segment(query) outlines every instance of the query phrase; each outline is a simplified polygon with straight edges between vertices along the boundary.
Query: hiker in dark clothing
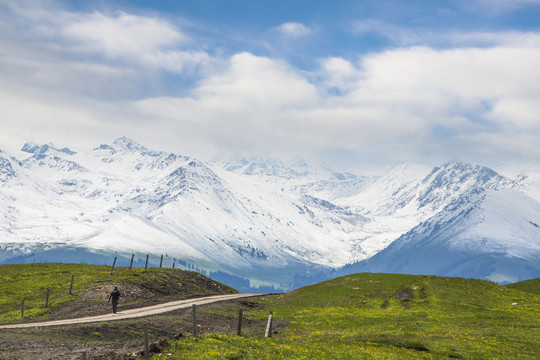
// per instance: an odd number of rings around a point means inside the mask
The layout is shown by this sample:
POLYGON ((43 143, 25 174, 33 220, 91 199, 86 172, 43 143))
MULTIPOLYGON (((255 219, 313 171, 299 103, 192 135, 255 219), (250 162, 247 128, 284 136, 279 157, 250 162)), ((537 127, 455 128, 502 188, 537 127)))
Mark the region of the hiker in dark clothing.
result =
POLYGON ((114 290, 110 293, 108 300, 111 300, 112 298, 112 303, 113 313, 116 313, 118 302, 121 295, 120 291, 118 290, 117 286, 114 286, 114 290))

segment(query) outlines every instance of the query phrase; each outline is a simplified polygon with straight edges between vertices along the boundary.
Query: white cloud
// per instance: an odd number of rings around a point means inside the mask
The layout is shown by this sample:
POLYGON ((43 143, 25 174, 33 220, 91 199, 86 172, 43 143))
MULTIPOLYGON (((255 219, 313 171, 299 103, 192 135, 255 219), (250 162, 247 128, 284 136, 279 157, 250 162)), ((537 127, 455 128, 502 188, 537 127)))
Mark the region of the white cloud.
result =
POLYGON ((505 10, 509 10, 518 8, 531 5, 540 5, 540 0, 479 0, 478 2, 487 8, 498 11, 505 10))
POLYGON ((187 37, 167 22, 159 19, 137 16, 120 12, 114 16, 107 16, 101 13, 94 13, 82 16, 77 20, 66 24, 61 30, 62 35, 71 42, 76 50, 85 52, 102 54, 106 57, 113 59, 121 59, 128 62, 137 62, 143 65, 181 73, 187 69, 191 70, 202 64, 208 63, 211 59, 205 52, 191 50, 185 51, 177 50, 182 44, 188 41, 187 37))
POLYGON ((49 46, 52 50, 61 51, 64 55, 92 57, 97 62, 97 57, 102 56, 110 61, 121 60, 121 66, 141 66, 153 69, 160 69, 176 73, 193 72, 200 66, 206 66, 211 62, 211 58, 206 52, 193 49, 182 49, 192 40, 168 21, 155 17, 141 16, 120 12, 109 14, 100 12, 84 13, 71 13, 50 4, 42 4, 25 1, 18 4, 8 4, 10 9, 17 18, 12 24, 18 24, 18 30, 27 38, 41 39, 44 47, 49 46))
POLYGON ((181 34, 169 24, 157 19, 137 16, 120 12, 115 16, 108 16, 98 12, 80 16, 78 21, 72 21, 64 26, 61 31, 64 35, 90 52, 101 52, 110 57, 125 56, 139 56, 144 53, 153 53, 176 45, 186 40, 185 35, 181 34))
POLYGON ((358 35, 363 35, 369 33, 377 33, 382 35, 395 43, 402 45, 414 45, 432 40, 433 34, 425 29, 404 28, 396 25, 378 20, 370 19, 363 19, 352 22, 351 31, 358 35))
POLYGON ((470 33, 454 32, 438 35, 438 41, 463 46, 491 46, 489 47, 499 46, 521 48, 540 47, 540 33, 534 32, 528 32, 509 31, 505 32, 500 32, 496 33, 492 32, 474 32, 470 33))
MULTIPOLYGON (((124 13, 70 13, 54 7, 52 11, 31 7, 28 12, 12 10, 20 17, 12 22, 4 15, 0 17, 0 98, 3 111, 2 125, 3 142, 34 140, 71 146, 75 142, 95 144, 123 135, 132 136, 149 146, 196 156, 208 156, 217 151, 241 151, 321 154, 326 151, 343 151, 385 163, 406 160, 434 160, 438 162, 454 157, 481 162, 487 158, 507 159, 538 159, 540 155, 540 106, 540 34, 534 32, 421 34, 413 30, 400 36, 398 28, 389 29, 376 22, 358 24, 358 31, 386 31, 401 46, 391 50, 363 55, 359 61, 333 56, 318 61, 319 67, 311 72, 295 68, 283 60, 241 52, 217 61, 196 48, 196 42, 166 20, 124 13), (158 72, 186 73, 205 65, 205 72, 197 72, 191 88, 179 86, 169 93, 162 89, 158 72), (453 48, 436 49, 432 44, 456 44, 453 48)), ((280 26, 283 35, 295 37, 310 35, 311 31, 302 24, 290 23, 280 26)))
POLYGON ((293 39, 296 39, 311 35, 312 31, 311 29, 300 23, 293 22, 289 22, 280 25, 277 29, 280 34, 285 37, 293 39))
POLYGON ((413 91, 432 90, 446 93, 453 96, 478 99, 493 99, 511 94, 535 91, 539 89, 540 74, 535 69, 540 60, 540 48, 504 48, 500 47, 484 49, 472 48, 445 50, 436 50, 424 47, 413 47, 415 48, 400 49, 367 56, 363 61, 362 66, 365 73, 369 76, 364 85, 374 89, 388 89, 413 91))
POLYGON ((400 46, 432 46, 448 48, 479 47, 494 47, 498 46, 523 48, 528 47, 540 47, 540 33, 532 31, 527 32, 517 31, 508 31, 490 32, 472 31, 466 32, 451 30, 434 30, 430 28, 414 27, 406 27, 398 26, 394 24, 372 19, 355 20, 351 25, 350 31, 357 35, 363 35, 369 33, 376 33, 385 37, 393 43, 400 46))
POLYGON ((202 82, 195 92, 196 97, 204 98, 218 97, 247 103, 263 107, 298 105, 311 101, 317 94, 315 87, 311 84, 293 68, 283 62, 272 60, 268 58, 255 56, 249 53, 240 53, 231 57, 229 67, 226 72, 214 75, 202 82))
POLYGON ((340 92, 345 92, 350 90, 358 80, 359 72, 351 62, 342 58, 336 57, 333 57, 322 60, 321 64, 321 68, 319 75, 322 80, 321 84, 330 90, 336 89, 340 92))
POLYGON ((109 133, 114 122, 117 117, 106 104, 100 102, 84 101, 78 98, 40 90, 32 90, 10 86, 0 81, 0 105, 2 109, 2 120, 0 124, 3 135, 1 145, 6 146, 12 150, 19 150, 25 142, 30 141, 41 143, 55 142, 67 146, 82 150, 95 145, 90 143, 99 137, 101 133, 109 133))
POLYGON ((323 149, 343 149, 361 154, 377 154, 380 158, 393 161, 428 158, 444 161, 452 156, 479 162, 484 155, 509 160, 517 153, 538 157, 540 152, 531 139, 540 140, 540 122, 538 118, 540 98, 540 74, 534 70, 540 61, 540 49, 501 47, 482 49, 474 48, 439 50, 423 47, 412 47, 367 55, 356 66, 345 59, 330 58, 322 62, 316 83, 308 82, 308 76, 281 62, 244 53, 233 56, 227 69, 205 80, 186 98, 156 98, 138 102, 137 107, 149 117, 165 117, 175 124, 179 134, 188 133, 199 141, 204 139, 214 146, 212 150, 240 150, 299 152, 319 151, 323 149), (342 86, 343 93, 326 95, 328 85, 342 86), (497 148, 486 151, 489 144, 499 144, 497 148), (521 142, 525 133, 529 141, 521 142))
POLYGON ((161 117, 169 119, 179 135, 189 134, 187 141, 195 139, 200 142, 204 138, 206 148, 212 148, 211 153, 219 149, 238 150, 251 148, 260 151, 270 151, 282 146, 290 150, 290 144, 296 140, 304 126, 293 113, 315 106, 319 99, 319 95, 317 89, 287 64, 247 53, 240 53, 232 57, 226 70, 215 74, 204 80, 192 93, 192 97, 180 98, 154 98, 137 102, 136 106, 148 117, 161 117))
POLYGON ((507 130, 514 132, 523 132, 527 133, 531 132, 540 135, 540 90, 535 94, 510 96, 499 99, 494 105, 491 111, 486 116, 490 119, 504 126, 511 126, 512 128, 507 130))

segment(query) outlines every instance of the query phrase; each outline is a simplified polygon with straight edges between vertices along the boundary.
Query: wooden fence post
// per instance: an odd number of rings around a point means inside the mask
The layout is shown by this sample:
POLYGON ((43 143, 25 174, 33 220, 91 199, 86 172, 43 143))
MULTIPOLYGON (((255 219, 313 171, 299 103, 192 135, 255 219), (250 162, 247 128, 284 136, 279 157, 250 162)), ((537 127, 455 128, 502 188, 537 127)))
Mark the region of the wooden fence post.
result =
POLYGON ((110 275, 113 275, 113 273, 116 261, 117 261, 117 257, 115 256, 112 266, 111 270, 110 275))
POLYGON ((21 310, 21 316, 23 319, 24 315, 24 299, 22 299, 21 310))
POLYGON ((238 328, 237 335, 240 336, 241 336, 242 327, 243 309, 241 308, 239 309, 238 320, 238 328))
POLYGON ((175 269, 175 262, 173 262, 172 269, 175 269))
POLYGON ((163 259, 163 255, 161 255, 160 266, 161 269, 162 267, 163 259))
POLYGON ((82 360, 87 360, 87 355, 86 351, 83 351, 81 357, 82 360))
POLYGON ((148 335, 148 331, 147 324, 144 324, 144 354, 145 358, 148 358, 149 356, 149 346, 148 335))
POLYGON ((265 335, 265 337, 272 337, 272 325, 273 315, 273 311, 270 311, 270 313, 268 319, 265 335))
POLYGON ((197 331, 196 314, 196 304, 193 304, 192 307, 192 313, 193 331, 193 336, 197 336, 197 331))
POLYGON ((72 292, 74 279, 74 275, 73 273, 71 280, 69 293, 71 296, 72 292))
POLYGON ((49 298, 50 294, 50 290, 48 287, 46 295, 46 299, 45 308, 49 307, 48 306, 49 298))
POLYGON ((134 254, 132 254, 130 264, 129 270, 131 271, 132 269, 133 262, 134 258, 134 254))
POLYGON ((147 253, 146 257, 145 270, 147 269, 149 256, 147 253))

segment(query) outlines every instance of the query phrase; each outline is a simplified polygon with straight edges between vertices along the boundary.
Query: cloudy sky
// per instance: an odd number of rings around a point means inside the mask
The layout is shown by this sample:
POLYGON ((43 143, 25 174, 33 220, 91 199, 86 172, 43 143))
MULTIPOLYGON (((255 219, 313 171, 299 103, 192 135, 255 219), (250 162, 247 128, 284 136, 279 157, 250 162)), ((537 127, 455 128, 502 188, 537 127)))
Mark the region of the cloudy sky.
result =
POLYGON ((253 153, 284 157, 298 155, 367 170, 411 160, 433 166, 454 159, 494 166, 540 166, 540 0, 348 0, 340 1, 298 0, 112 1, 0 0, 0 148, 16 151, 26 142, 50 143, 82 152, 125 135, 148 147, 206 159, 217 153, 253 153))

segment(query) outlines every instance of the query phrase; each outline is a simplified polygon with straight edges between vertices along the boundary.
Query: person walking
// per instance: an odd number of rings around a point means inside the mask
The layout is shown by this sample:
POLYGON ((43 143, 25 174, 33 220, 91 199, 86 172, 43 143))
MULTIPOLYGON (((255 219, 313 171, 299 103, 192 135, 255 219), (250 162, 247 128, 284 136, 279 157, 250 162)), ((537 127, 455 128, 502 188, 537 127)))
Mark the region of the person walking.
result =
POLYGON ((109 301, 112 300, 112 305, 113 313, 116 313, 117 309, 118 302, 121 295, 120 291, 118 290, 117 286, 114 286, 114 288, 112 292, 110 294, 108 299, 109 301))

